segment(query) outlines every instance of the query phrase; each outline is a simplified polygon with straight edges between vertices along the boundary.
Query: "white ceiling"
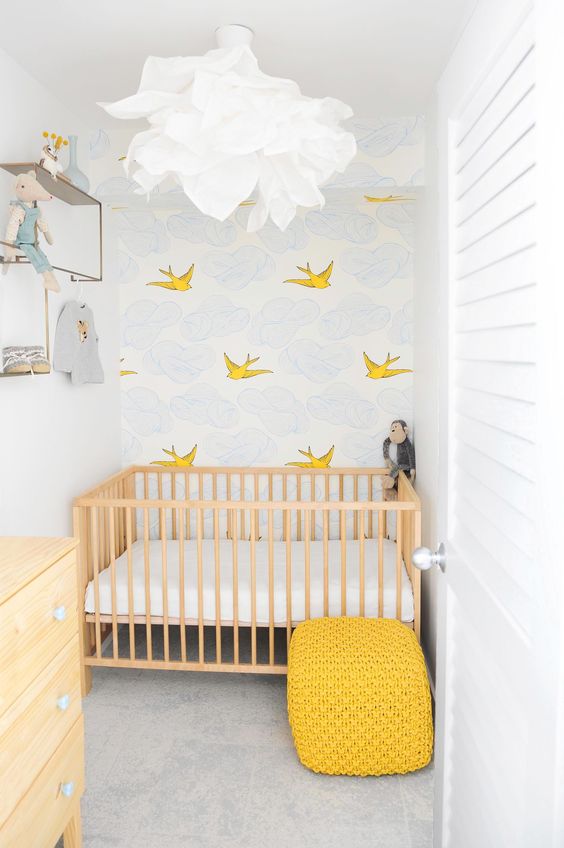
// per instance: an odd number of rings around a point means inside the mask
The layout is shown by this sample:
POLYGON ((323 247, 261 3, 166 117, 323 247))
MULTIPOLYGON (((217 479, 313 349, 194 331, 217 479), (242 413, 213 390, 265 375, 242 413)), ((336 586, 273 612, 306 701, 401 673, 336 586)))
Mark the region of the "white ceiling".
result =
POLYGON ((254 51, 264 72, 297 80, 306 95, 338 97, 352 106, 357 116, 384 115, 409 115, 423 112, 429 95, 475 3, 475 0, 278 0, 92 0, 58 0, 55 4, 40 0, 27 0, 25 24, 19 3, 3 3, 0 46, 92 126, 107 126, 113 122, 95 104, 96 100, 113 101, 136 91, 144 58, 149 54, 165 56, 200 54, 215 46, 214 30, 219 24, 242 23, 255 29, 254 51))

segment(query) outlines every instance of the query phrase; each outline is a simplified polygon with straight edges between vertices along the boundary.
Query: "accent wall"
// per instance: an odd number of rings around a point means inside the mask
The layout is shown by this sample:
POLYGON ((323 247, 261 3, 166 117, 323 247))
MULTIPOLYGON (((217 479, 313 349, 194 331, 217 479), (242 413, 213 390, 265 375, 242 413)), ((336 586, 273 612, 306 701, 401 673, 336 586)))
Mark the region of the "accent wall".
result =
POLYGON ((413 251, 415 235, 416 187, 422 184, 423 126, 419 117, 350 122, 359 144, 359 155, 344 175, 338 175, 326 188, 327 202, 324 209, 302 212, 283 233, 271 224, 252 234, 245 231, 250 206, 242 205, 230 219, 222 223, 200 214, 174 185, 152 194, 148 201, 134 193, 135 185, 124 176, 119 159, 126 153, 128 133, 94 132, 91 138, 91 164, 97 195, 103 200, 117 239, 121 320, 122 451, 124 464, 180 461, 219 466, 273 465, 312 460, 299 451, 309 452, 322 464, 337 466, 382 465, 382 442, 394 417, 413 423, 413 251), (380 203, 375 196, 389 193, 397 199, 380 203))

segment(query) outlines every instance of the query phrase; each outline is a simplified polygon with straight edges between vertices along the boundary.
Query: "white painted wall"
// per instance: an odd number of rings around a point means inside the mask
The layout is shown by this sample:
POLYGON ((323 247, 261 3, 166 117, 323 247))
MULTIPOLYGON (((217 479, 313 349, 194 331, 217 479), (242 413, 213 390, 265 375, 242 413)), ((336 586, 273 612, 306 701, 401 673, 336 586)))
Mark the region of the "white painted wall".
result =
MULTIPOLYGON (((106 376, 105 384, 72 387, 68 375, 54 373, 45 377, 0 378, 0 535, 58 535, 71 533, 71 499, 120 466, 119 387, 119 310, 115 268, 105 267, 104 284, 85 284, 84 298, 94 311, 102 361, 106 376)), ((82 170, 88 170, 88 160, 84 147, 89 130, 72 116, 61 102, 0 50, 0 73, 4 121, 0 138, 0 161, 38 161, 41 145, 41 132, 46 129, 66 135, 74 132, 84 144, 78 155, 82 170)), ((32 269, 28 266, 10 269, 9 275, 0 277, 0 344, 15 341, 26 344, 43 343, 42 324, 42 285, 32 269)), ((52 337, 62 305, 77 294, 77 286, 61 273, 62 294, 50 296, 50 320, 52 337)), ((77 234, 61 232, 60 214, 55 214, 52 227, 59 257, 66 243, 71 250, 77 234)), ((0 234, 4 236, 10 193, 10 179, 0 182, 0 234)), ((109 249, 108 256, 115 256, 115 250, 109 249)), ((49 218, 49 207, 46 203, 45 214, 49 218)))
MULTIPOLYGON (((422 502, 422 544, 436 550, 439 540, 437 534, 437 504, 439 481, 439 387, 440 366, 438 344, 439 298, 438 217, 439 209, 438 174, 436 129, 436 106, 433 99, 426 116, 425 157, 425 188, 420 191, 416 231, 414 303, 414 361, 416 365, 416 378, 414 382, 414 429, 417 451, 417 490, 422 502)), ((435 675, 437 569, 422 574, 422 641, 432 681, 435 675)))

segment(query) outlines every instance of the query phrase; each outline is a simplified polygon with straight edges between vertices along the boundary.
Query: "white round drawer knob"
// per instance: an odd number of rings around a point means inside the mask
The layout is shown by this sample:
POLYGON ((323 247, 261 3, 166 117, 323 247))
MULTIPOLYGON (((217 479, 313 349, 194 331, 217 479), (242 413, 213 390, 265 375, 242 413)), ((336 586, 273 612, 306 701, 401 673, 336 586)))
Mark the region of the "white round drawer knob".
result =
POLYGON ((75 786, 73 780, 68 782, 63 782, 61 785, 61 793, 67 798, 72 796, 74 792, 75 786))
POLYGON ((64 694, 64 695, 58 698, 56 703, 59 710, 63 711, 67 710, 70 704, 70 697, 68 694, 64 694))
POLYGON ((66 618, 66 610, 64 605, 56 606, 53 612, 53 618, 58 621, 64 621, 66 618))

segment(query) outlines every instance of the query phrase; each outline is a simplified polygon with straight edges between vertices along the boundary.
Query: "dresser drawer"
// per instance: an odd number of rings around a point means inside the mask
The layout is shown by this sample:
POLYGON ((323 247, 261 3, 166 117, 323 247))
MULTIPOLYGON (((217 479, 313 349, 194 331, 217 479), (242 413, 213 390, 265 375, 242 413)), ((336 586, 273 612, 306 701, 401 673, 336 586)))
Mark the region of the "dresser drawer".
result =
POLYGON ((62 558, 5 602, 0 608, 0 715, 12 704, 78 631, 76 600, 77 589, 75 552, 71 552, 62 558))
POLYGON ((0 830, 0 845, 4 848, 49 848, 55 844, 62 833, 84 790, 83 721, 81 715, 60 746, 0 830))
POLYGON ((0 825, 5 821, 78 719, 81 711, 78 638, 76 635, 0 718, 0 825))

